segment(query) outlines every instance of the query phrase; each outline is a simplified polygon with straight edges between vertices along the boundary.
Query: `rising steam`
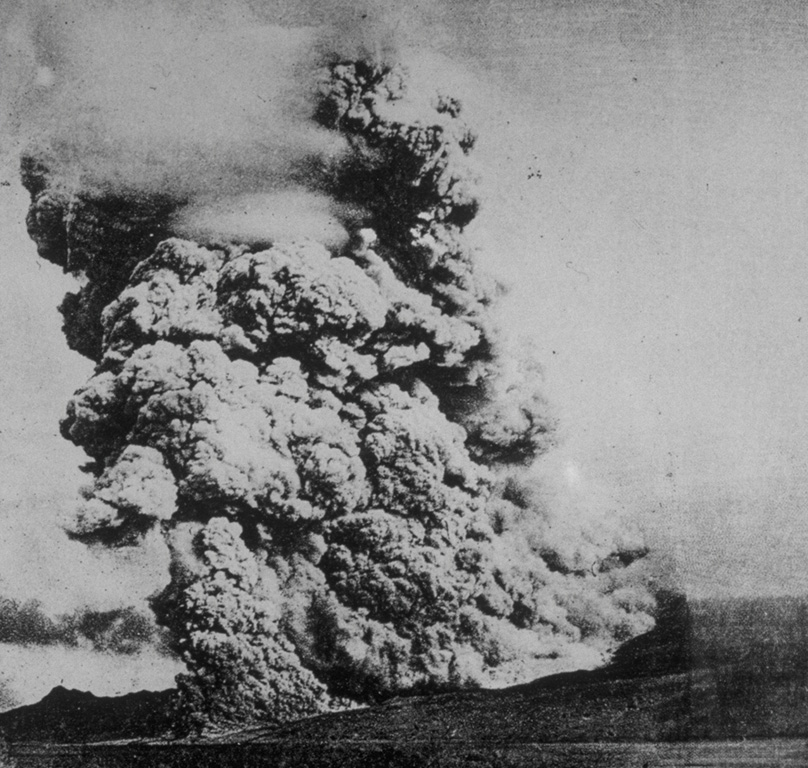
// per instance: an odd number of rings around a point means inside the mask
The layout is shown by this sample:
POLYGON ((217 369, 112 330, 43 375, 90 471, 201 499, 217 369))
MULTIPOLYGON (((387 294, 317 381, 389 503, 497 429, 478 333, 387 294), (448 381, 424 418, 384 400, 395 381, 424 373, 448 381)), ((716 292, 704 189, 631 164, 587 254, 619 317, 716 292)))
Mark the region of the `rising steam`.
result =
MULTIPOLYGON (((414 690, 507 685, 577 665, 598 663, 619 642, 649 628, 651 601, 635 574, 643 545, 617 520, 590 526, 551 507, 535 479, 534 462, 553 441, 536 363, 505 358, 507 347, 488 318, 497 287, 480 276, 462 233, 479 209, 470 159, 475 141, 456 99, 407 94, 406 71, 390 65, 358 38, 338 57, 315 31, 244 25, 243 8, 216 11, 216 24, 238 18, 224 48, 203 13, 190 28, 173 11, 153 7, 155 28, 170 30, 173 47, 166 54, 142 28, 104 40, 109 4, 93 7, 80 34, 32 49, 43 106, 35 107, 32 86, 16 95, 36 141, 23 160, 23 180, 33 199, 27 223, 41 255, 84 281, 61 305, 69 344, 96 362, 95 374, 70 401, 61 432, 89 454, 93 479, 75 521, 73 535, 91 542, 131 547, 158 526, 173 553, 171 582, 153 604, 189 670, 179 678, 186 727, 259 718, 282 720, 414 690), (108 60, 107 82, 91 82, 75 73, 99 72, 108 60), (212 89, 201 74, 221 72, 212 89), (110 99, 118 85, 132 95, 110 99)), ((26 17, 38 37, 48 37, 67 6, 55 5, 52 16, 26 17)), ((115 7, 117 24, 131 12, 115 7)))

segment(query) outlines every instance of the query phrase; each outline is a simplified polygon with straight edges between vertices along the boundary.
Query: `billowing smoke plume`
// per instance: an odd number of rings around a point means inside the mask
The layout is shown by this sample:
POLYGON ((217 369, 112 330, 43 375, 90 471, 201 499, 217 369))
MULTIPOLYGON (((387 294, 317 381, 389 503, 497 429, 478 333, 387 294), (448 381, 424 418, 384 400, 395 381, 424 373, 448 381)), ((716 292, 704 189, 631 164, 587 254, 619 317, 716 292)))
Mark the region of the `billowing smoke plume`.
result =
MULTIPOLYGON (((187 726, 254 718, 286 719, 407 691, 480 685, 501 686, 601 659, 618 643, 650 627, 650 599, 635 577, 643 546, 618 522, 589 525, 553 507, 535 481, 534 462, 553 440, 536 364, 511 359, 487 316, 497 288, 480 277, 462 233, 479 208, 470 159, 475 139, 464 123, 460 102, 437 94, 426 111, 407 92, 405 72, 377 60, 333 58, 321 72, 318 98, 294 97, 292 102, 312 106, 305 120, 298 109, 290 118, 305 140, 289 147, 286 129, 266 136, 276 160, 242 169, 219 132, 223 148, 197 186, 184 184, 194 153, 166 166, 180 178, 161 187, 140 163, 127 184, 125 166, 76 168, 60 134, 23 160, 23 179, 33 198, 27 224, 41 255, 84 280, 62 305, 68 342, 97 363, 94 375, 69 403, 62 434, 88 452, 93 479, 75 521, 74 535, 88 541, 135 547, 144 533, 160 527, 173 554, 171 582, 153 604, 189 669, 179 680, 187 726), (251 235, 233 231, 239 203, 253 213, 268 205, 268 229, 251 235), (205 196, 221 167, 228 201, 224 207, 205 196), (288 201, 297 199, 307 231, 277 221, 299 214, 288 201)), ((159 138, 199 150, 193 119, 174 116, 159 138), (177 125, 191 132, 187 146, 177 125)), ((266 79, 294 59, 283 43, 266 79)), ((279 125, 286 101, 278 99, 267 125, 279 125)), ((304 87, 308 80, 280 76, 278 81, 304 87)), ((322 38, 312 36, 311 51, 322 51, 322 38)))

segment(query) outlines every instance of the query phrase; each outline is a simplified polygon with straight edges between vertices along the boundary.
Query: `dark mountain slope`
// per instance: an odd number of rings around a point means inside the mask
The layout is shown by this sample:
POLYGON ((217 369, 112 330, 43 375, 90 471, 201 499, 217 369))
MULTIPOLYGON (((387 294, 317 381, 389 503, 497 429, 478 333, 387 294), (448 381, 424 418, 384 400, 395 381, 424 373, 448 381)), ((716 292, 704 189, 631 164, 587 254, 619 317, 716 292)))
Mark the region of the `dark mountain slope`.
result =
POLYGON ((67 689, 58 686, 36 704, 21 707, 0 714, 0 731, 8 741, 79 742, 159 737, 170 729, 170 716, 175 694, 172 690, 158 692, 142 691, 118 697, 97 697, 90 693, 67 689))
MULTIPOLYGON (((511 688, 394 699, 380 706, 305 719, 279 727, 255 727, 204 741, 208 743, 385 743, 398 744, 459 742, 471 744, 515 744, 528 742, 657 741, 767 737, 808 737, 808 597, 696 602, 689 604, 679 595, 662 599, 656 629, 625 644, 606 668, 556 675, 511 688)), ((40 703, 0 715, 0 726, 11 740, 77 741, 158 736, 167 731, 172 692, 132 694, 118 699, 98 699, 90 695, 56 689, 40 703)))
POLYGON ((274 729, 254 729, 227 738, 235 740, 295 739, 421 741, 454 739, 477 743, 604 741, 655 741, 808 736, 808 645, 806 641, 808 598, 783 598, 696 602, 689 605, 682 596, 668 596, 662 600, 656 629, 623 645, 610 665, 600 670, 565 673, 504 690, 468 692, 393 700, 375 708, 309 719, 274 729))

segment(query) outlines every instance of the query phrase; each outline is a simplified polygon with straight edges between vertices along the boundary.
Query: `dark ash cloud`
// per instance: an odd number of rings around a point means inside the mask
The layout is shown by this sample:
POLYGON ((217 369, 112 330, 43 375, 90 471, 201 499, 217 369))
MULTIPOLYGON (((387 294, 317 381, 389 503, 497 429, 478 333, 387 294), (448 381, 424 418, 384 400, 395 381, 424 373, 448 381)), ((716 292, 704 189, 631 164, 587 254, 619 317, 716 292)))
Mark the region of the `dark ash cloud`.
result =
POLYGON ((77 610, 67 614, 56 616, 47 615, 40 603, 33 600, 21 601, 0 597, 0 643, 25 646, 32 645, 63 645, 69 647, 89 647, 100 652, 118 654, 135 654, 148 647, 167 654, 165 631, 158 627, 151 616, 129 607, 105 611, 87 610, 77 610))

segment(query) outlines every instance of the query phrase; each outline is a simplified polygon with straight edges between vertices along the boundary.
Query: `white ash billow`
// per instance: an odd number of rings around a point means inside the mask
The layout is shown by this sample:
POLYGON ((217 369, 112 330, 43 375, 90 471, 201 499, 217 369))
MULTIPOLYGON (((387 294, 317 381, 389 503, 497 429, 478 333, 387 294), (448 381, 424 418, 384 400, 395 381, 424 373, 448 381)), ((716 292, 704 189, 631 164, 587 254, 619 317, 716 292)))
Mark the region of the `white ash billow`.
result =
POLYGON ((43 256, 84 280, 62 305, 68 342, 97 363, 94 374, 69 403, 61 432, 88 453, 93 479, 74 521, 73 536, 113 547, 135 546, 147 532, 159 527, 172 554, 170 582, 152 604, 188 669, 179 679, 183 727, 196 729, 257 719, 280 721, 409 692, 510 684, 604 658, 617 644, 649 628, 652 602, 637 573, 645 550, 635 533, 617 522, 560 542, 530 469, 552 442, 552 424, 534 365, 502 359, 504 344, 488 318, 495 287, 478 275, 462 234, 479 207, 467 158, 475 142, 454 99, 437 98, 430 113, 399 122, 396 107, 408 99, 401 71, 347 60, 332 64, 313 121, 343 137, 349 148, 311 175, 317 194, 330 194, 350 236, 339 243, 299 238, 266 242, 189 241, 172 228, 186 200, 140 190, 127 192, 60 178, 55 161, 44 154, 25 158, 22 175, 32 197, 28 227, 43 256))

